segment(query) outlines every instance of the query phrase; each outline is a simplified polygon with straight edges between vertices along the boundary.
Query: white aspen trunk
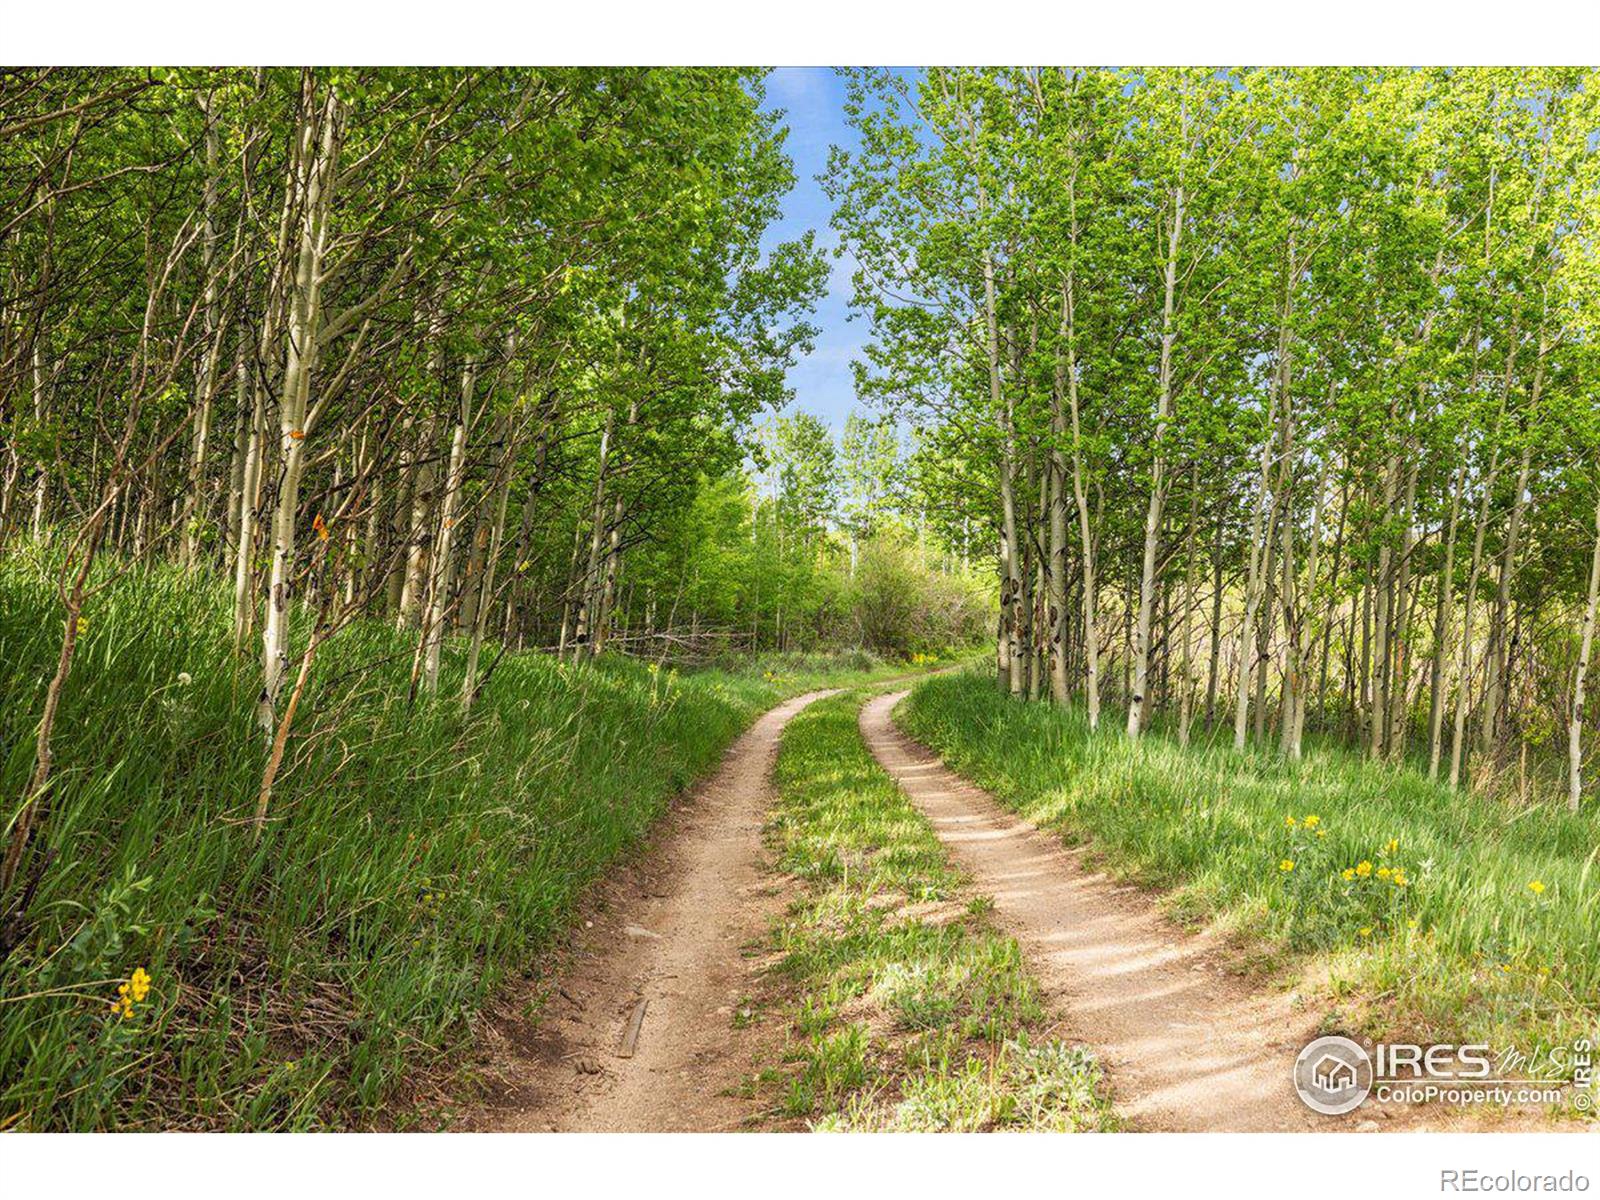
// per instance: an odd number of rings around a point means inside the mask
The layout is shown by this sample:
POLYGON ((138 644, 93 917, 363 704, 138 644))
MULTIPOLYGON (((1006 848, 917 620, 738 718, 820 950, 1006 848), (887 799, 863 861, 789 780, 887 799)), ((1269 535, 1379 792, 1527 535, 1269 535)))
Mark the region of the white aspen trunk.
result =
MULTIPOLYGON (((1386 539, 1379 549, 1374 595, 1373 646, 1373 694, 1369 712, 1369 756, 1375 759, 1382 756, 1388 719, 1390 664, 1389 634, 1392 597, 1392 552, 1386 539)), ((1400 460, 1398 454, 1391 454, 1385 466, 1382 512, 1385 522, 1392 516, 1397 491, 1400 460)))
POLYGON ((1072 477, 1081 555, 1083 632, 1085 664, 1086 705, 1090 732, 1097 730, 1100 716, 1098 613, 1095 553, 1082 453, 1081 409, 1076 366, 1076 302, 1074 279, 1069 275, 1064 294, 1064 318, 1068 347, 1067 393, 1072 435, 1072 477))
POLYGON ((203 510, 201 503, 208 452, 216 377, 222 349, 219 339, 218 291, 216 278, 218 145, 211 102, 207 98, 202 105, 205 116, 205 147, 206 175, 202 196, 202 276, 204 280, 202 304, 203 347, 196 370, 196 408, 188 484, 184 496, 180 543, 180 563, 186 570, 195 564, 199 542, 197 523, 203 510))
MULTIPOLYGON (((1284 601, 1286 616, 1286 659, 1284 680, 1285 700, 1280 736, 1283 753, 1294 762, 1302 757, 1304 728, 1308 694, 1305 677, 1309 624, 1299 584, 1293 546, 1293 519, 1287 513, 1284 523, 1284 601)), ((1307 555, 1304 596, 1308 598, 1314 594, 1318 578, 1326 500, 1326 462, 1317 477, 1307 555)))
POLYGON ((1279 592, 1281 565, 1278 560, 1284 522, 1292 521, 1292 479, 1290 470, 1294 415, 1286 386, 1281 391, 1283 416, 1278 461, 1278 481, 1272 491, 1264 534, 1263 593, 1253 667, 1254 690, 1253 735, 1258 742, 1263 740, 1267 725, 1267 690, 1272 659, 1272 645, 1281 598, 1279 592))
POLYGON ((236 338, 234 362, 232 370, 235 387, 235 419, 226 503, 224 509, 225 533, 223 565, 232 570, 236 564, 228 555, 236 556, 239 542, 239 521, 241 497, 244 491, 245 463, 250 433, 251 408, 249 400, 248 379, 245 368, 245 351, 242 335, 236 338))
POLYGON ((336 171, 339 138, 340 104, 330 89, 318 115, 313 111, 314 80, 308 71, 302 85, 303 118, 292 163, 290 187, 300 194, 295 268, 287 314, 285 363, 279 402, 280 476, 273 520, 267 611, 262 640, 263 687, 258 701, 257 720, 270 740, 276 726, 276 705, 290 660, 289 623, 299 488, 305 460, 306 420, 311 379, 317 359, 322 302, 322 270, 333 179, 336 171))
MULTIPOLYGON (((588 648, 591 658, 596 657, 602 652, 610 634, 610 625, 617 595, 621 561, 621 530, 623 518, 626 512, 623 496, 618 493, 613 501, 599 597, 593 631, 588 648)), ((639 404, 636 396, 630 403, 625 428, 632 429, 638 422, 639 404)), ((777 613, 777 648, 781 651, 784 647, 783 610, 780 597, 777 613)), ((774 523, 777 528, 780 562, 782 554, 782 532, 775 507, 774 523)))
POLYGON ((1276 407, 1274 403, 1271 420, 1263 438, 1259 467, 1259 484, 1252 512, 1246 581, 1245 610, 1239 636, 1239 666, 1236 683, 1234 734, 1234 749, 1239 752, 1245 748, 1248 724, 1252 675, 1249 662, 1250 644, 1261 599, 1260 576, 1265 556, 1262 543, 1270 481, 1276 407))
POLYGON ((1208 651, 1207 690, 1204 721, 1209 731, 1214 721, 1220 669, 1220 655, 1222 640, 1222 612, 1224 571, 1223 558, 1224 519, 1223 505, 1218 504, 1213 548, 1211 614, 1208 632, 1209 644, 1208 651))
POLYGON ((557 653, 558 659, 564 659, 572 634, 575 604, 572 592, 577 583, 575 576, 582 542, 583 522, 581 518, 575 522, 573 545, 569 561, 567 594, 563 596, 560 628, 558 636, 557 653))
MULTIPOLYGON (((1059 446, 1053 446, 1048 462, 1049 497, 1048 504, 1049 548, 1046 585, 1048 609, 1049 676, 1051 698, 1057 704, 1066 704, 1069 694, 1066 657, 1067 625, 1066 598, 1066 529, 1064 463, 1059 446)), ((1063 432, 1058 393, 1056 411, 1053 415, 1053 431, 1058 439, 1063 432)))
POLYGON ((491 534, 491 519, 480 513, 473 525, 473 534, 462 581, 462 595, 454 624, 458 631, 470 632, 476 623, 477 610, 482 598, 481 583, 485 559, 491 534))
POLYGON ((1430 690, 1429 737, 1430 755, 1429 780, 1437 779, 1441 763, 1444 704, 1444 673, 1454 585, 1456 546, 1460 512, 1465 488, 1468 455, 1464 449, 1453 488, 1447 524, 1444 558, 1434 625, 1434 643, 1431 668, 1430 690))
POLYGON ((1586 681, 1594 640, 1597 611, 1600 606, 1600 503, 1597 503, 1595 515, 1595 544, 1592 557, 1586 604, 1580 637, 1580 650, 1576 667, 1569 726, 1569 784, 1568 807, 1574 814, 1580 810, 1582 791, 1582 731, 1586 681))
POLYGON ((471 423, 476 367, 470 360, 463 368, 461 383, 459 419, 452 436, 451 449, 445 486, 440 505, 440 519, 435 541, 424 629, 425 647, 422 688, 430 694, 437 693, 439 668, 453 582, 453 549, 463 481, 468 430, 471 423))
MULTIPOLYGON (((1475 601, 1483 569, 1484 546, 1493 491, 1499 472, 1499 437, 1501 422, 1497 420, 1489 467, 1484 481, 1476 519, 1472 554, 1463 612, 1461 650, 1454 713, 1449 783, 1452 789, 1459 786, 1464 757, 1466 725, 1471 683, 1474 617, 1475 601)), ((1501 412, 1503 416, 1507 396, 1503 393, 1501 412)))
MULTIPOLYGON (((31 378, 34 418, 37 425, 43 426, 46 410, 46 383, 40 341, 42 333, 35 334, 31 355, 31 378)), ((32 519, 32 536, 37 541, 43 537, 48 503, 49 484, 51 468, 48 462, 41 460, 38 465, 38 473, 35 483, 32 519)))
MULTIPOLYGON (((1506 539, 1501 562, 1495 607, 1491 620, 1489 651, 1487 656, 1484 707, 1480 729, 1482 750, 1487 754, 1493 748, 1507 659, 1506 630, 1512 586, 1514 580, 1531 466, 1531 445, 1523 444, 1506 539)), ((1539 404, 1549 344, 1545 319, 1541 316, 1537 357, 1530 391, 1529 411, 1536 414, 1539 404)), ((1509 397, 1516 354, 1514 337, 1504 380, 1504 392, 1509 397)))
MULTIPOLYGON (((1319 578, 1323 533, 1326 523, 1327 483, 1325 475, 1319 475, 1317 499, 1313 509, 1310 551, 1308 557, 1306 595, 1313 595, 1319 578)), ((1294 739, 1292 757, 1301 757, 1309 691, 1304 680, 1304 664, 1307 656, 1309 625, 1301 615, 1297 670, 1301 676, 1298 682, 1297 699, 1294 714, 1294 739)), ((1335 545, 1334 582, 1336 586, 1338 544, 1335 545)))
MULTIPOLYGON (((616 595, 620 560, 621 523, 625 510, 621 495, 613 500, 610 527, 604 561, 604 570, 593 633, 589 645, 589 655, 593 659, 601 654, 609 637, 609 628, 616 595)), ((777 610, 777 649, 784 649, 781 600, 777 610)))
MULTIPOLYGON (((1170 416, 1172 383, 1172 354, 1176 331, 1174 325, 1178 254, 1184 221, 1185 192, 1181 179, 1173 193, 1173 214, 1165 266, 1162 335, 1159 370, 1159 393, 1151 472, 1151 491, 1146 514, 1138 612, 1136 623, 1131 692, 1126 730, 1129 737, 1137 739, 1144 723, 1147 703, 1149 657, 1156 565, 1165 495, 1164 468, 1164 442, 1170 416)), ((1180 137, 1187 139, 1187 106, 1180 106, 1180 137)))
POLYGON ((1415 530, 1415 499, 1420 463, 1414 451, 1407 477, 1403 513, 1402 545, 1395 591, 1392 639, 1392 666, 1386 754, 1397 758, 1403 753, 1408 723, 1406 719, 1410 708, 1409 676, 1410 644, 1409 631, 1412 606, 1410 592, 1411 563, 1416 543, 1415 530))
MULTIPOLYGON (((234 570, 234 638, 236 647, 242 647, 252 631, 255 608, 254 559, 257 528, 256 520, 259 504, 266 423, 264 397, 260 389, 255 389, 254 400, 250 411, 237 510, 234 570)), ((242 359, 239 365, 241 372, 248 369, 242 359)))
POLYGON ((1527 488, 1531 467, 1531 448, 1524 445, 1521 457, 1506 540, 1500 567, 1495 609, 1491 624, 1490 646, 1481 729, 1481 745, 1486 753, 1492 750, 1503 689, 1507 657, 1507 643, 1506 628, 1520 542, 1520 536, 1526 505, 1527 488))
POLYGON ((1001 624, 1000 667, 1003 673, 1002 688, 1014 696, 1023 693, 1025 663, 1017 649, 1023 614, 1023 588, 1019 562, 1015 494, 1015 436, 1009 400, 1003 395, 1000 366, 996 287, 992 255, 986 246, 982 262, 984 291, 986 350, 991 405, 1002 415, 1003 433, 999 481, 1002 510, 1001 570, 1003 582, 1001 624))
POLYGON ((608 407, 600 441, 595 488, 591 510, 590 543, 586 567, 581 584, 573 635, 576 645, 575 654, 582 655, 592 632, 594 612, 598 599, 598 579, 605 528, 606 475, 614 426, 615 410, 608 407))
POLYGON ((461 700, 463 711, 469 711, 476 697, 478 666, 488 617, 493 603, 498 561, 502 551, 513 467, 518 451, 516 440, 508 428, 507 441, 501 468, 501 482, 480 584, 480 593, 472 626, 461 700))
POLYGON ((1187 524, 1185 581, 1179 630, 1181 656, 1178 734, 1180 745, 1188 745, 1194 697, 1192 622, 1199 557, 1197 552, 1196 535, 1199 507, 1198 469, 1190 468, 1190 508, 1187 524))
MULTIPOLYGON (((1247 572, 1245 611, 1239 635, 1239 674, 1236 687, 1234 746, 1236 751, 1245 749, 1250 708, 1250 690, 1259 664, 1259 678, 1256 723, 1258 732, 1264 725, 1264 690, 1267 667, 1265 648, 1270 635, 1265 627, 1257 635, 1257 622, 1264 596, 1273 588, 1272 569, 1275 523, 1280 499, 1272 487, 1271 478, 1274 439, 1281 436, 1283 441, 1280 490, 1287 485, 1293 419, 1290 395, 1291 366, 1291 321, 1297 273, 1293 234, 1286 239, 1285 279, 1276 350, 1276 365, 1268 426, 1263 439, 1259 468, 1259 485, 1252 516, 1247 572), (1256 637, 1258 665, 1251 662, 1251 636, 1256 637), (1281 433, 1278 424, 1280 407, 1283 411, 1281 433)), ((1284 521, 1291 524, 1293 514, 1285 512, 1284 521)), ((1272 605, 1269 600, 1267 619, 1270 626, 1272 605)))
POLYGON ((1025 665, 1019 644, 1024 602, 1017 529, 1014 483, 1015 465, 1011 450, 1010 419, 1006 423, 1005 447, 1002 451, 1000 478, 1003 529, 1002 544, 1002 568, 1005 579, 1005 590, 1003 598, 1003 663, 1005 671, 1003 687, 1011 696, 1019 696, 1023 692, 1025 665))
MULTIPOLYGON (((1034 608, 1034 677, 1030 692, 1031 698, 1038 699, 1050 693, 1052 687, 1051 678, 1052 648, 1054 641, 1051 630, 1052 621, 1048 593, 1048 548, 1041 548, 1036 573, 1034 608)), ((1048 499, 1040 506, 1039 517, 1040 528, 1047 531, 1048 519, 1048 499)), ((1041 482, 1048 489, 1048 461, 1041 482)))
POLYGON ((409 525, 406 541, 407 548, 397 607, 396 627, 403 629, 419 624, 424 595, 431 572, 431 536, 427 533, 434 500, 434 483, 437 473, 433 460, 437 430, 437 420, 431 413, 422 423, 411 464, 410 478, 409 525))

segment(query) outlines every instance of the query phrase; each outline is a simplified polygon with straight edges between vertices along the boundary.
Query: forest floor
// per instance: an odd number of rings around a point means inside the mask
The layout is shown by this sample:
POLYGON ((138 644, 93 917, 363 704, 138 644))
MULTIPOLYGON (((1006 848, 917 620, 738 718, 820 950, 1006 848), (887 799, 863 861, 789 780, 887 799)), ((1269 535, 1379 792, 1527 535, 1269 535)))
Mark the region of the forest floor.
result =
POLYGON ((939 756, 896 728, 890 712, 908 693, 903 690, 873 696, 860 711, 861 734, 877 759, 929 819, 955 859, 993 899, 997 924, 1017 938, 1050 1010, 1070 1034, 1093 1047, 1109 1081, 1117 1114, 1131 1130, 1229 1131, 1550 1129, 1556 1127, 1539 1112, 1474 1112, 1371 1101, 1343 1118, 1316 1117, 1295 1097, 1290 1074, 1299 1049, 1326 1030, 1315 973, 1293 980, 1293 991, 1243 976, 1219 932, 1186 930, 1161 911, 1151 890, 1119 883, 1084 864, 1085 853, 1003 808, 992 796, 948 769, 939 756))
POLYGON ((761 964, 747 955, 781 907, 780 888, 763 869, 762 829, 772 802, 770 778, 781 732, 791 718, 830 690, 796 696, 766 713, 731 747, 717 773, 676 804, 655 832, 652 846, 598 895, 547 996, 524 999, 545 1002, 535 1021, 514 1001, 487 1030, 481 1073, 490 1086, 490 1102, 468 1127, 517 1131, 708 1131, 738 1129, 754 1112, 750 1100, 733 1094, 756 1062, 766 1029, 734 1017, 761 964))

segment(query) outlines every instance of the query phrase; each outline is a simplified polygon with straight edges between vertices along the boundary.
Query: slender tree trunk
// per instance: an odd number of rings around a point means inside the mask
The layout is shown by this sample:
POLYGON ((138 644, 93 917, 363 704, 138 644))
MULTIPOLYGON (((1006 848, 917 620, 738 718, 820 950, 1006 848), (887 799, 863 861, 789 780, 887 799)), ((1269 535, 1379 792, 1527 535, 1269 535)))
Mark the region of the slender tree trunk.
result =
POLYGON ((1270 491, 1272 458, 1276 432, 1277 406, 1274 402, 1264 434, 1260 454, 1258 487, 1252 514, 1248 546, 1245 609, 1239 635, 1239 669, 1237 673, 1234 730, 1234 749, 1240 752, 1246 747, 1252 673, 1249 660, 1251 639, 1261 601, 1261 576, 1266 554, 1265 544, 1268 495, 1270 491))
POLYGON ((606 533, 606 476, 614 427, 615 410, 608 407, 599 446, 596 480, 591 511, 589 553, 580 591, 574 631, 575 653, 584 654, 592 634, 592 628, 598 597, 598 579, 601 567, 601 552, 606 533))
POLYGON ((1484 482, 1474 534, 1473 551, 1464 601, 1460 660, 1455 705, 1449 782, 1452 789, 1459 786, 1464 757, 1466 724, 1471 684, 1475 602, 1482 572, 1484 544, 1493 489, 1498 471, 1498 446, 1492 451, 1490 467, 1484 482))
POLYGON ((1410 623, 1414 599, 1410 586, 1412 561, 1416 545, 1415 530, 1415 499, 1419 469, 1418 457, 1413 451, 1407 477, 1403 514, 1402 544, 1396 588, 1396 609, 1392 641, 1393 655, 1391 702, 1386 750, 1391 757, 1398 758, 1403 754, 1409 721, 1410 699, 1408 684, 1410 669, 1410 623))
POLYGON ((493 605, 497 568, 503 544, 512 475, 518 449, 517 441, 508 424, 505 446, 500 467, 500 483, 480 585, 480 593, 472 625, 461 699, 463 711, 469 711, 477 696, 479 660, 489 614, 493 605))
POLYGON ((1481 729, 1481 744, 1485 753, 1492 752, 1497 731, 1499 712, 1503 694, 1508 652, 1506 630, 1518 555, 1531 466, 1531 448, 1525 445, 1522 451, 1514 492, 1506 540, 1501 559, 1495 605, 1491 618, 1490 642, 1481 729))
POLYGON ((196 404, 189 478, 184 497, 180 539, 180 564, 186 568, 194 566, 199 544, 199 531, 196 527, 206 507, 202 502, 213 409, 214 384, 221 353, 216 272, 218 165, 218 142, 211 102, 208 97, 204 103, 206 176, 202 197, 202 276, 204 281, 202 307, 203 346, 196 375, 196 404))
MULTIPOLYGON (((589 657, 598 657, 603 651, 608 640, 621 563, 621 527, 625 512, 623 499, 619 494, 613 501, 602 580, 593 635, 589 644, 589 657)), ((782 606, 780 600, 778 611, 779 628, 777 638, 777 648, 781 651, 784 647, 782 620, 782 606)))
MULTIPOLYGON (((1389 638, 1392 613, 1393 555, 1386 532, 1379 550, 1374 591, 1373 652, 1373 693, 1369 710, 1369 756, 1375 759, 1382 757, 1388 720, 1390 680, 1390 647, 1389 638)), ((1391 454, 1386 463, 1383 479, 1382 519, 1386 523, 1393 517, 1401 460, 1397 451, 1391 454)), ((1391 421, 1396 412, 1390 407, 1391 421)))
POLYGON ((574 593, 578 583, 576 576, 582 541, 584 522, 581 517, 575 522, 573 543, 567 574, 567 587, 562 597, 561 618, 557 646, 557 659, 564 660, 573 636, 573 627, 577 598, 574 593))
POLYGON ((437 693, 442 646, 448 620, 454 581, 452 553, 463 485, 468 431, 472 423, 477 366, 470 359, 463 368, 460 386, 459 418, 452 436, 447 476, 440 506, 440 519, 435 541, 424 628, 425 649, 423 673, 423 689, 430 694, 437 693))
MULTIPOLYGON (((51 466, 48 461, 40 459, 35 485, 31 529, 32 537, 37 541, 43 539, 46 526, 51 466)), ((36 336, 31 354, 31 372, 34 418, 37 427, 43 427, 47 409, 46 401, 47 387, 39 336, 36 336)))
POLYGON ((295 271, 288 309, 286 356, 279 401, 280 469, 273 523, 267 612, 262 639, 263 686, 258 703, 258 723, 270 739, 276 724, 276 705, 290 657, 289 624, 299 490, 305 460, 306 420, 311 379, 316 363, 321 321, 323 266, 332 183, 337 173, 340 106, 331 88, 318 113, 314 108, 314 76, 307 70, 302 83, 302 116, 290 184, 300 197, 295 271))
POLYGON ((225 539, 221 563, 228 570, 236 571, 241 532, 242 499, 246 490, 247 460, 253 427, 246 364, 246 351, 242 332, 236 337, 233 373, 235 389, 235 420, 225 515, 225 539))
POLYGON ((1568 733, 1569 784, 1568 805, 1570 811, 1576 813, 1580 810, 1582 791, 1581 767, 1582 763, 1582 732, 1587 674, 1594 642, 1597 609, 1600 605, 1600 503, 1597 503, 1595 514, 1595 542, 1591 562, 1586 605, 1580 633, 1580 649, 1576 666, 1568 733))
MULTIPOLYGON (((1157 416, 1153 439, 1150 492, 1146 515, 1135 644, 1133 651, 1133 673, 1126 730, 1129 737, 1137 740, 1146 718, 1152 609, 1157 561, 1166 485, 1164 478, 1164 444, 1171 412, 1172 394, 1172 356, 1176 336, 1175 313, 1178 257, 1184 222, 1185 190, 1181 178, 1173 192, 1173 208, 1165 263, 1161 350, 1159 363, 1157 416)), ((1187 105, 1180 108, 1180 137, 1187 139, 1187 105)))
POLYGON ((1225 504, 1218 502, 1213 543, 1212 609, 1210 622, 1205 723, 1208 730, 1214 726, 1222 640, 1222 621, 1223 609, 1225 504))
POLYGON ((1196 578, 1199 561, 1197 536, 1199 511, 1199 485, 1198 466, 1192 466, 1190 472, 1190 504, 1184 544, 1186 558, 1185 581, 1180 620, 1179 637, 1181 655, 1178 734, 1180 745, 1188 745, 1195 690, 1192 667, 1193 650, 1191 625, 1197 582, 1196 578))
POLYGON ((1429 746, 1429 779, 1437 779, 1441 762, 1444 703, 1444 669, 1455 579, 1455 557, 1459 519, 1467 472, 1468 456, 1464 449, 1453 486, 1445 537, 1444 556, 1434 621, 1432 658, 1430 672, 1429 746))
POLYGON ((1284 755, 1297 762, 1302 756, 1307 694, 1303 673, 1307 650, 1307 607, 1316 590, 1318 580, 1326 498, 1326 463, 1317 476, 1307 556, 1304 600, 1300 592, 1292 539, 1293 520, 1286 519, 1284 536, 1286 637, 1285 706, 1280 733, 1284 755))

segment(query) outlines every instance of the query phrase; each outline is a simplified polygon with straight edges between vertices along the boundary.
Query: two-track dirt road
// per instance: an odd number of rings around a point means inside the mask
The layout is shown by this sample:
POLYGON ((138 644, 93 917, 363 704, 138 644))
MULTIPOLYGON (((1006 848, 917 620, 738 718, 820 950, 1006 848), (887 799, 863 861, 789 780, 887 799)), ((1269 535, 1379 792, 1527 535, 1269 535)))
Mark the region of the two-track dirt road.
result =
MULTIPOLYGON (((756 991, 761 962, 750 953, 781 907, 784 882, 765 864, 761 830, 773 807, 771 772, 784 726, 825 691, 796 697, 762 716, 730 749, 716 774, 673 807, 642 856, 609 881, 536 1020, 512 1013, 492 1026, 487 1048, 497 1095, 471 1127, 531 1131, 716 1131, 742 1128, 760 1115, 738 1085, 770 1058, 783 1028, 738 1018, 742 1001, 756 991)), ((860 732, 879 762, 924 813, 979 890, 993 897, 998 922, 1017 938, 1057 1033, 1092 1046, 1107 1073, 1118 1114, 1135 1130, 1230 1131, 1550 1127, 1538 1113, 1477 1117, 1369 1104, 1342 1118, 1317 1117, 1301 1104, 1292 1089, 1291 1063, 1317 1031, 1320 1008, 1229 973, 1215 936, 1183 932, 1161 913, 1149 894, 1084 867, 1081 853, 1006 810, 892 725, 890 714, 904 690, 869 698, 860 713, 860 732)))

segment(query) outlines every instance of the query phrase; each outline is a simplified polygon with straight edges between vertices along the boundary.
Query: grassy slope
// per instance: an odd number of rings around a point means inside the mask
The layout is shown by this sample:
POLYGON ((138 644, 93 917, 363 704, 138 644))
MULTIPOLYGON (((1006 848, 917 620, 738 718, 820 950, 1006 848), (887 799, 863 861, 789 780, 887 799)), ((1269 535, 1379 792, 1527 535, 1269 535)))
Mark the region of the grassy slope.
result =
MULTIPOLYGON (((469 721, 459 715, 460 660, 447 654, 439 702, 406 703, 411 642, 377 621, 345 630, 320 654, 273 801, 271 830, 257 843, 244 823, 254 805, 264 751, 252 720, 257 668, 230 653, 225 586, 162 569, 121 578, 94 602, 60 718, 45 843, 56 854, 33 907, 33 935, 0 966, 0 1127, 76 1129, 158 1127, 300 1128, 359 1123, 390 1097, 408 1070, 436 1062, 462 1039, 487 993, 551 944, 585 886, 644 832, 672 795, 711 767, 734 736, 774 700, 816 684, 820 668, 845 666, 848 680, 896 670, 870 661, 764 661, 748 672, 678 675, 619 660, 580 670, 536 654, 506 656, 469 721), (138 967, 152 980, 129 1017, 113 1014, 110 1003, 138 967)), ((10 806, 25 790, 44 685, 53 669, 62 618, 37 564, 14 557, 0 569, 0 794, 10 806)))
POLYGON ((1099 1097, 1099 1072, 1085 1050, 1039 1037, 1043 1014, 1015 941, 999 934, 988 918, 988 899, 971 895, 949 863, 931 827, 873 760, 856 727, 859 693, 818 701, 785 730, 775 776, 781 800, 771 836, 782 867, 802 880, 805 893, 773 931, 774 947, 783 954, 773 972, 792 1026, 784 1067, 767 1070, 755 1084, 772 1092, 775 1112, 831 1129, 967 1130, 1009 1128, 1078 1130, 1111 1128, 1111 1111, 1099 1097))
POLYGON ((1135 745, 1112 730, 1091 740, 1082 711, 1006 701, 981 672, 932 679, 917 687, 899 714, 905 728, 1011 807, 1073 840, 1089 840, 1113 867, 1152 885, 1178 889, 1169 900, 1181 916, 1222 918, 1266 950, 1324 954, 1341 1007, 1337 1022, 1387 1037, 1410 1033, 1420 1040, 1483 1041, 1528 1050, 1594 1032, 1600 989, 1600 820, 1547 806, 1519 812, 1430 783, 1412 770, 1371 765, 1342 750, 1317 750, 1296 766, 1267 753, 1243 754, 1149 736, 1135 745), (1371 864, 1351 879, 1343 873, 1371 864))

